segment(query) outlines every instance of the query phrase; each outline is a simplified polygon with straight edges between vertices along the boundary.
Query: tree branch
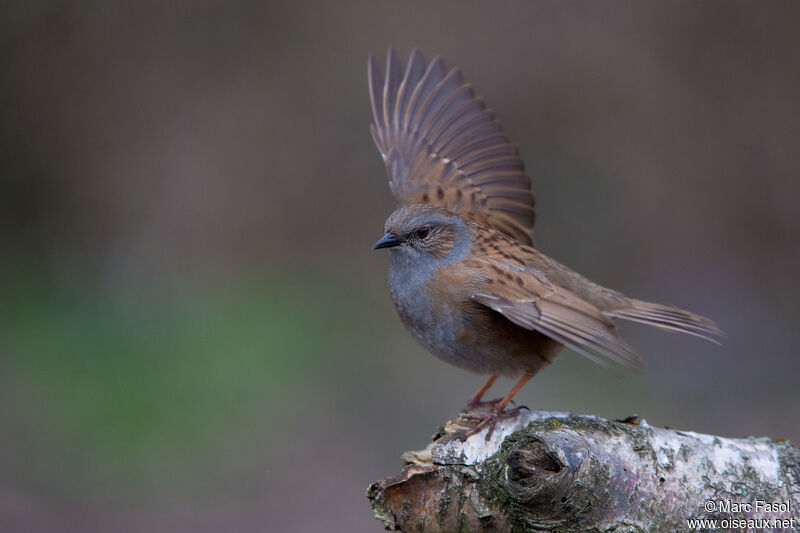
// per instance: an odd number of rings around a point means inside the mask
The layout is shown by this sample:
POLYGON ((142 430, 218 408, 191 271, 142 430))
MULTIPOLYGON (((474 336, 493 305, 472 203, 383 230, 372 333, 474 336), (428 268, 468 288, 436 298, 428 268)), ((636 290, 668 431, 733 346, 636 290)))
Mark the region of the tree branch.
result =
POLYGON ((710 526, 689 524, 690 519, 716 519, 718 529, 735 529, 746 526, 767 531, 800 528, 800 450, 788 442, 760 438, 732 439, 652 427, 634 417, 623 421, 609 421, 597 417, 525 410, 519 417, 501 420, 487 442, 485 430, 463 442, 457 438, 471 423, 463 419, 448 422, 425 450, 403 454, 406 464, 399 475, 372 484, 366 492, 376 516, 389 529, 432 532, 521 530, 594 532, 691 531, 710 526), (744 523, 731 520, 754 520, 744 523))

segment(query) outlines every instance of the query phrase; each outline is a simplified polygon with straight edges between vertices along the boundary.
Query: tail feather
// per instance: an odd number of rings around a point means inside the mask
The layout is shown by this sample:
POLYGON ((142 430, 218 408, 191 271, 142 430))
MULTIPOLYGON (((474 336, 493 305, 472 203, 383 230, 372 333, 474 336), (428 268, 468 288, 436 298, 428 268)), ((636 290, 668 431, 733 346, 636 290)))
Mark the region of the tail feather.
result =
POLYGON ((625 306, 604 312, 608 316, 643 323, 666 330, 682 332, 705 339, 716 344, 720 344, 720 340, 726 336, 715 322, 707 318, 672 306, 657 304, 631 299, 625 306))

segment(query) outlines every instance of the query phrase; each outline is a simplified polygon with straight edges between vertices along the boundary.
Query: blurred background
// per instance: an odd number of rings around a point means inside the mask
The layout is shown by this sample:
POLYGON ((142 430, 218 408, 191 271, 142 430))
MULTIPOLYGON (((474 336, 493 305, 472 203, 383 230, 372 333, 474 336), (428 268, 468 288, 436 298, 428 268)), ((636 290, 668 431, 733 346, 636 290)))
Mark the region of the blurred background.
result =
MULTIPOLYGON (((800 121, 800 10, 795 2, 367 2, 16 2, 0 6, 0 519, 1 531, 379 531, 363 493, 370 482, 399 471, 402 451, 424 447, 439 424, 455 415, 484 379, 445 365, 416 345, 397 320, 386 286, 387 254, 370 250, 394 204, 370 133, 365 58, 392 43, 405 58, 414 45, 459 67, 494 110, 525 159, 538 201, 537 247, 594 280, 640 298, 675 304, 714 318, 729 334, 723 346, 627 323, 622 330, 649 365, 642 375, 620 379, 569 351, 517 397, 529 407, 620 417, 638 413, 652 424, 735 437, 751 435, 800 440, 797 334, 800 260, 800 121)), ((504 395, 511 383, 502 381, 493 392, 504 395)))

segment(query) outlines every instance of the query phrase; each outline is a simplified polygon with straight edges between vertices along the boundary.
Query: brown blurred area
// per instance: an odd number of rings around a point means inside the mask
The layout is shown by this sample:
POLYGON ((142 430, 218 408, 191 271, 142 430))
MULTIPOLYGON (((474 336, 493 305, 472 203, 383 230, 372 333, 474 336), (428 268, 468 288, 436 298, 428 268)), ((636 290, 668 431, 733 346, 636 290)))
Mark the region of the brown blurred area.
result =
POLYGON ((715 318, 729 335, 722 347, 627 324, 621 328, 650 366, 643 375, 620 380, 569 351, 528 386, 518 399, 531 407, 621 417, 636 413, 655 424, 729 436, 763 435, 800 441, 797 335, 800 259, 800 37, 796 2, 334 2, 289 3, 239 2, 108 3, 7 2, 0 12, 0 357, 0 531, 379 531, 363 493, 368 483, 398 470, 402 451, 424 446, 437 425, 455 414, 483 379, 444 365, 412 342, 395 316, 385 284, 386 255, 370 250, 394 204, 370 134, 365 59, 370 51, 382 59, 389 42, 405 56, 415 46, 460 68, 495 112, 526 161, 537 201, 536 246, 593 280, 640 298, 674 304, 715 318))

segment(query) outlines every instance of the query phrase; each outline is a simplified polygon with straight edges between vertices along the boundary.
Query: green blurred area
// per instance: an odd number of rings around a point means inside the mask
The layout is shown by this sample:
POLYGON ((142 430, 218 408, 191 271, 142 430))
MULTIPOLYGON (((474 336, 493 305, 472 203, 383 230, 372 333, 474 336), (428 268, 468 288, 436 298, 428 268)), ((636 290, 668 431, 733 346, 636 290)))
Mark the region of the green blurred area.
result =
POLYGON ((40 486, 56 483, 66 497, 76 484, 91 488, 96 495, 119 488, 141 492, 156 490, 166 479, 188 484, 199 469, 213 474, 215 456, 250 426, 257 432, 252 436, 271 453, 283 446, 297 420, 289 414, 302 400, 301 393, 342 367, 357 364, 366 328, 375 331, 369 314, 354 310, 352 293, 355 289, 319 277, 286 272, 236 277, 211 282, 157 283, 130 294, 109 294, 87 284, 67 291, 48 280, 40 271, 4 271, 0 287, 7 305, 0 328, 5 405, 19 406, 1 428, 18 437, 10 442, 12 455, 22 460, 13 465, 23 477, 32 476, 40 486), (265 427, 272 435, 257 435, 265 427))

